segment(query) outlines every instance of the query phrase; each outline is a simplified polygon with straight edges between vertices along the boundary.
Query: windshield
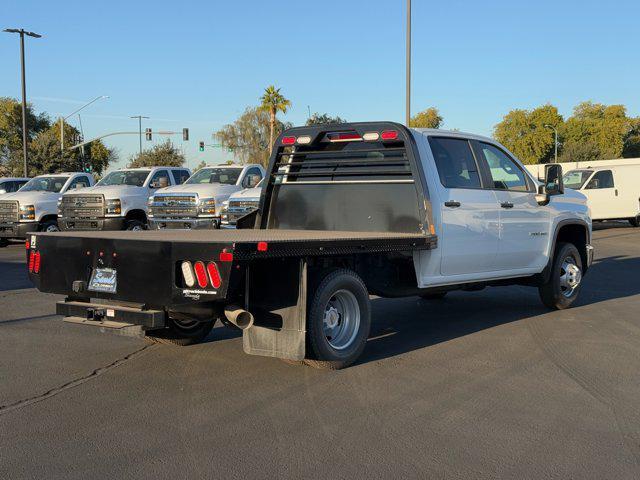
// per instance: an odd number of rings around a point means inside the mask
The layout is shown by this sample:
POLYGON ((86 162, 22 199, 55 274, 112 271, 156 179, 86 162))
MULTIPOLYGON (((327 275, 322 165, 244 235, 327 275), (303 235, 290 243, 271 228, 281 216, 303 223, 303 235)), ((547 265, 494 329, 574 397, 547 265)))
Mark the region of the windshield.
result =
POLYGON ((42 176, 40 177, 35 177, 25 184, 20 190, 21 192, 26 191, 42 191, 59 193, 68 179, 68 177, 56 176, 42 176))
POLYGON ((242 170, 241 168, 202 168, 188 179, 185 183, 188 184, 197 184, 218 183, 232 185, 236 184, 242 170))
POLYGON ((144 185, 144 183, 150 172, 150 170, 126 170, 122 171, 115 171, 110 173, 99 182, 98 182, 96 186, 102 186, 125 185, 136 186, 140 187, 144 185))
POLYGON ((580 189, 593 172, 590 170, 571 170, 565 174, 563 178, 563 182, 565 187, 570 188, 576 190, 580 189))

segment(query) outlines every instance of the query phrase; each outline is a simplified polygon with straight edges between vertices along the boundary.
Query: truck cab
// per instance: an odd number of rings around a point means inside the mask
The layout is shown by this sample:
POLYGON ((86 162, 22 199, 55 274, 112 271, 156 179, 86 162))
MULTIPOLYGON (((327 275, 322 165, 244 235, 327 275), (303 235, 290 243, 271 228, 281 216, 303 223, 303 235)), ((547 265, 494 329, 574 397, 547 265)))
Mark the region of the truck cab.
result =
POLYGON ((155 166, 157 167, 125 168, 112 171, 95 185, 80 192, 71 191, 61 196, 59 204, 59 223, 61 230, 143 230, 148 228, 148 209, 147 202, 150 195, 157 190, 183 183, 190 175, 190 170, 182 167, 173 167, 155 166))
POLYGON ((16 192, 3 195, 0 199, 0 239, 17 238, 24 239, 29 232, 40 231, 53 232, 59 230, 57 211, 57 203, 61 194, 83 188, 91 187, 94 183, 92 174, 80 172, 68 172, 66 173, 47 174, 35 177, 30 180, 16 192))
POLYGON ((22 177, 0 177, 0 197, 6 194, 16 192, 31 179, 22 177))
POLYGON ((251 213, 259 208, 260 198, 262 190, 263 179, 254 188, 247 188, 233 194, 229 197, 228 201, 224 203, 223 211, 221 217, 221 228, 235 228, 237 220, 251 213))
POLYGON ((591 212, 591 217, 593 221, 612 220, 628 220, 631 225, 635 227, 640 226, 640 165, 610 165, 575 169, 567 172, 564 177, 564 185, 586 196, 591 212))
POLYGON ((249 188, 255 187, 265 176, 264 168, 256 163, 246 165, 229 165, 207 166, 199 170, 181 185, 160 190, 149 198, 150 224, 153 229, 215 229, 220 227, 224 204, 233 193, 249 188))

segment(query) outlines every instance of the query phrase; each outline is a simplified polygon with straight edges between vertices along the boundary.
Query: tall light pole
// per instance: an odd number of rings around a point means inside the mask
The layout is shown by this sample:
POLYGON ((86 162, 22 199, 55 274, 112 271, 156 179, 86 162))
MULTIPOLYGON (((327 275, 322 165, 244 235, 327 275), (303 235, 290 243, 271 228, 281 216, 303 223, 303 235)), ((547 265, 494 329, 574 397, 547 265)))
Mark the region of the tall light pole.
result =
POLYGON ((64 124, 65 120, 69 118, 79 112, 85 108, 98 100, 103 99, 107 99, 110 97, 105 95, 101 95, 88 102, 65 117, 60 116, 60 138, 61 154, 64 150, 64 124))
POLYGON ((25 35, 35 38, 42 38, 39 34, 21 29, 4 29, 4 32, 11 33, 18 33, 20 36, 21 71, 22 97, 22 123, 23 145, 23 160, 24 176, 28 177, 27 156, 28 158, 27 149, 27 139, 28 137, 26 111, 26 90, 25 67, 24 40, 25 35))
POLYGON ((410 111, 411 87, 411 0, 407 0, 406 36, 406 113, 405 122, 407 127, 409 127, 411 115, 410 111))
POLYGON ((558 131, 556 127, 552 125, 548 124, 545 124, 544 127, 553 129, 553 130, 555 134, 555 140, 554 151, 555 163, 558 163, 558 131))
POLYGON ((141 123, 142 119, 149 119, 149 117, 145 116, 138 115, 129 117, 133 119, 137 118, 139 122, 139 151, 141 155, 142 153, 142 130, 141 123))

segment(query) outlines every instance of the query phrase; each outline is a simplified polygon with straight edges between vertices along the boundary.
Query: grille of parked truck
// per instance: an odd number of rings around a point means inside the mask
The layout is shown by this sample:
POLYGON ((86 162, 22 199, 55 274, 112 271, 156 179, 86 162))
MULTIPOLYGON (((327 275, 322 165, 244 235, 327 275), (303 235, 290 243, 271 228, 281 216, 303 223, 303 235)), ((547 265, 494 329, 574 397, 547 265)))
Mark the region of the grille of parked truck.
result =
POLYGON ((190 175, 190 170, 179 167, 145 167, 119 169, 108 174, 93 187, 84 189, 80 192, 70 192, 63 195, 58 204, 59 223, 62 230, 143 230, 148 228, 148 213, 147 202, 151 192, 161 191, 167 187, 184 182, 190 175))
POLYGON ((371 323, 371 294, 387 297, 418 295, 435 302, 452 290, 477 290, 485 287, 515 284, 537 287, 543 304, 551 308, 568 308, 576 299, 593 258, 589 212, 584 195, 563 187, 561 166, 548 166, 544 184, 540 186, 515 157, 492 139, 464 133, 409 128, 386 121, 293 128, 280 135, 273 149, 258 210, 238 220, 236 230, 213 230, 130 232, 71 232, 31 235, 27 251, 30 278, 41 291, 67 295, 57 306, 57 312, 71 322, 130 331, 140 331, 159 341, 185 345, 204 340, 216 321, 242 329, 245 353, 272 356, 330 369, 342 368, 355 362, 365 349, 371 323))
POLYGON ((51 232, 59 230, 57 214, 57 203, 60 195, 68 191, 93 185, 94 181, 92 174, 78 172, 67 172, 37 176, 30 180, 17 191, 0 196, 0 247, 5 245, 10 238, 23 239, 31 232, 38 231, 46 231, 51 232))
POLYGON ((196 172, 182 185, 165 189, 149 198, 149 210, 152 229, 214 229, 220 227, 224 204, 232 194, 246 188, 253 188, 264 176, 263 166, 252 164, 246 165, 224 165, 204 167, 196 172))
POLYGON ((221 226, 224 228, 234 228, 238 220, 242 217, 258 209, 260 200, 262 181, 253 188, 248 188, 236 193, 232 194, 223 209, 221 217, 221 226))

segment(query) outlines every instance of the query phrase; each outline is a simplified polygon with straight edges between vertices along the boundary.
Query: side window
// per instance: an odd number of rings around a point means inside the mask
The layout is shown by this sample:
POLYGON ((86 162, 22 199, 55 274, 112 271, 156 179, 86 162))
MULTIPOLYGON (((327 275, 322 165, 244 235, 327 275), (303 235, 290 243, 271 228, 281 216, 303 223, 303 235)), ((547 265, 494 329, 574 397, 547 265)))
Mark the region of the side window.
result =
POLYGON ((169 174, 167 170, 158 170, 151 179, 149 184, 150 188, 161 188, 169 186, 169 174))
POLYGON ((525 192, 530 190, 524 173, 516 163, 503 152, 499 149, 492 145, 484 143, 480 143, 480 147, 488 166, 493 183, 494 189, 505 190, 521 191, 525 192))
POLYGON ((90 187, 90 183, 88 177, 84 176, 80 176, 73 179, 67 190, 78 188, 90 187))
POLYGON ((12 186, 13 182, 12 182, 6 181, 8 182, 0 183, 0 192, 5 193, 10 193, 14 190, 12 190, 12 186))
POLYGON ((481 184, 477 165, 468 141, 463 139, 444 138, 436 137, 429 137, 429 141, 442 185, 448 188, 480 188, 481 184))
POLYGON ((179 185, 183 183, 188 179, 190 175, 188 170, 174 170, 172 171, 174 178, 174 179, 177 185, 179 185))
POLYGON ((243 180, 243 188, 252 188, 256 186, 262 179, 262 174, 259 168, 249 168, 243 180))
POLYGON ((614 181, 613 176, 611 170, 604 170, 596 173, 594 175, 587 185, 585 189, 597 189, 614 188, 614 181))

